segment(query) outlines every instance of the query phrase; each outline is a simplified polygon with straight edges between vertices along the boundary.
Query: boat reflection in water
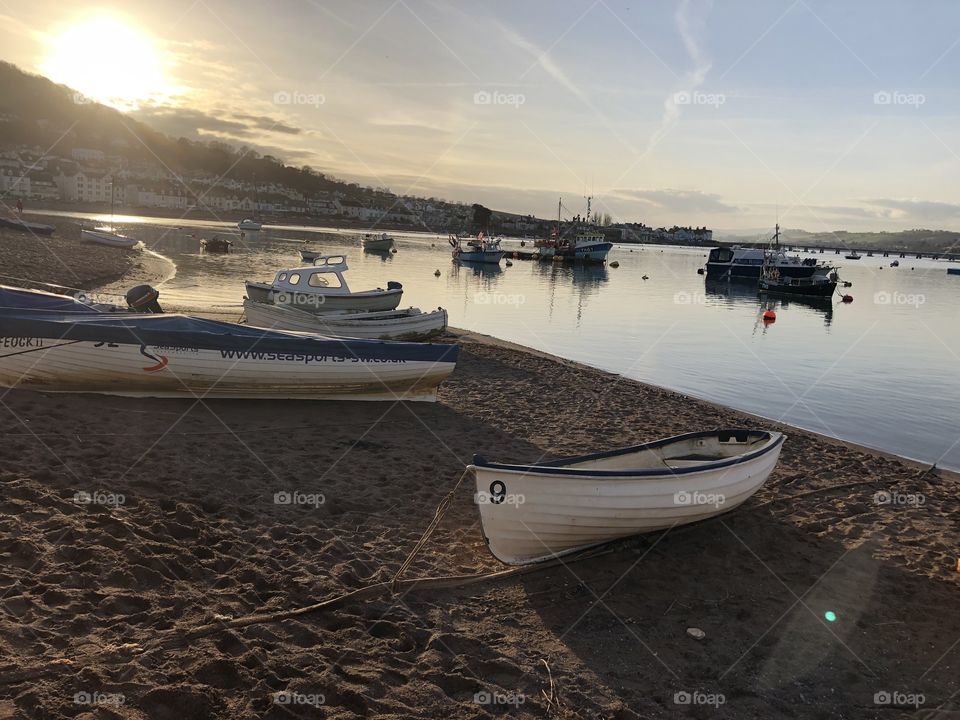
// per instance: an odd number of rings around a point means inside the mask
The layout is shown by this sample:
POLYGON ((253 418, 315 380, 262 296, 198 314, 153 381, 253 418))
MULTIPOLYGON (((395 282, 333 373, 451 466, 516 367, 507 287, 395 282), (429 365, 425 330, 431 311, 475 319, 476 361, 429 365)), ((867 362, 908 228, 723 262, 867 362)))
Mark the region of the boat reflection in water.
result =
POLYGON ((785 296, 759 295, 756 280, 725 280, 705 278, 705 297, 721 301, 729 305, 750 306, 756 307, 760 310, 767 309, 775 310, 780 309, 786 310, 792 306, 810 310, 822 316, 825 327, 830 327, 833 321, 834 305, 832 297, 785 296))
POLYGON ((468 274, 481 278, 494 278, 499 276, 503 273, 503 269, 499 264, 479 262, 473 262, 459 259, 453 261, 451 274, 456 277, 462 270, 468 274))
POLYGON ((571 287, 576 299, 576 326, 579 328, 586 300, 599 293, 601 287, 609 281, 609 273, 606 264, 585 263, 542 262, 533 261, 532 266, 535 273, 545 280, 549 295, 548 304, 548 315, 552 320, 557 289, 561 287, 561 294, 565 294, 563 288, 571 287))

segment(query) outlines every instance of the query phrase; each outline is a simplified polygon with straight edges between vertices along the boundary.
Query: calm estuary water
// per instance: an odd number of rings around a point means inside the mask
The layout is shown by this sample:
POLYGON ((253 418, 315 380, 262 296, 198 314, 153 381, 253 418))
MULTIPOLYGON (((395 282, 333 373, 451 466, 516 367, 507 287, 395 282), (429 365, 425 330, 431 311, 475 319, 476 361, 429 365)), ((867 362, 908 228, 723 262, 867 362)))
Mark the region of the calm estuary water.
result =
POLYGON ((514 259, 512 267, 466 268, 452 263, 446 238, 421 234, 397 235, 397 254, 362 253, 356 234, 273 227, 240 240, 236 230, 208 223, 176 228, 170 220, 143 219, 125 224, 117 224, 178 265, 176 275, 161 286, 161 302, 171 306, 241 313, 244 279, 270 279, 276 270, 301 265, 299 249, 348 254, 348 280, 353 290, 369 289, 395 279, 405 286, 403 306, 447 307, 453 325, 489 334, 630 377, 830 435, 951 468, 960 468, 960 336, 957 315, 960 304, 960 276, 948 276, 945 262, 903 259, 899 268, 887 267, 894 258, 866 257, 857 262, 827 253, 816 257, 837 263, 855 301, 851 304, 810 305, 795 301, 775 301, 776 323, 764 326, 760 317, 763 308, 751 288, 709 283, 695 271, 706 261, 703 249, 617 246, 610 255, 621 267, 569 267, 514 259), (200 254, 197 240, 214 232, 234 239, 236 249, 228 255, 200 254))

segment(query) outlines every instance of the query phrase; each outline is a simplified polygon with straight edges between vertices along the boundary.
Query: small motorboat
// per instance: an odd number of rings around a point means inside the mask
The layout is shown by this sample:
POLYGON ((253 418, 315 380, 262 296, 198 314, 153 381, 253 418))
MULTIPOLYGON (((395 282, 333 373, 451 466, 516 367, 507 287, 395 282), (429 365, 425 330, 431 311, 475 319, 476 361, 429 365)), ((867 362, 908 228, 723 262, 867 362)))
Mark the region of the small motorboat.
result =
POLYGON ((455 260, 471 263, 483 263, 498 264, 507 252, 501 249, 499 240, 485 238, 484 233, 480 232, 475 239, 468 240, 464 246, 462 239, 451 235, 448 240, 452 248, 452 255, 455 260))
POLYGON ((258 231, 262 229, 262 224, 255 220, 250 218, 246 218, 241 221, 237 224, 238 229, 245 231, 258 231))
POLYGON ((849 254, 845 255, 845 259, 852 260, 859 260, 863 257, 860 255, 855 251, 854 251, 849 254))
POLYGON ((207 252, 220 253, 228 253, 232 245, 232 241, 214 235, 211 239, 200 239, 200 245, 201 249, 207 252))
POLYGON ((899 267, 899 262, 898 260, 894 260, 894 261, 890 263, 890 267, 899 267))
POLYGON ((0 226, 16 230, 45 236, 50 235, 54 232, 55 227, 51 225, 40 223, 36 223, 25 221, 19 218, 10 218, 0 217, 0 226))
POLYGON ((339 255, 317 257, 314 266, 279 271, 271 283, 246 281, 247 298, 255 302, 276 304, 316 313, 351 310, 374 311, 396 310, 402 297, 403 289, 399 282, 389 281, 386 289, 380 288, 365 291, 351 292, 343 275, 348 269, 346 256, 339 255))
POLYGON ((6 347, 16 350, 0 354, 0 386, 51 392, 86 392, 135 397, 435 401, 438 386, 454 369, 459 350, 456 345, 325 338, 312 335, 267 330, 243 325, 161 312, 156 291, 145 285, 128 292, 128 304, 147 312, 106 312, 68 297, 0 286, 0 333, 6 347))
POLYGON ((731 511, 752 496, 762 485, 776 466, 785 436, 781 433, 756 430, 726 429, 691 433, 617 450, 530 465, 491 463, 478 454, 468 468, 474 472, 483 535, 492 554, 504 563, 518 565, 546 560, 625 537, 692 523, 731 511))
POLYGON ((329 336, 389 340, 420 340, 443 333, 447 329, 448 318, 447 311, 441 308, 431 312, 424 312, 417 308, 411 308, 377 312, 354 312, 314 313, 280 305, 254 302, 248 299, 243 302, 247 324, 259 327, 329 336))
POLYGON ((361 244, 364 250, 371 251, 389 251, 393 246, 394 242, 394 238, 386 233, 378 234, 380 235, 367 233, 361 237, 361 244))
POLYGON ((315 251, 301 250, 300 253, 301 259, 306 262, 315 262, 318 258, 322 257, 322 253, 319 251, 315 251))
POLYGON ((81 240, 88 242, 115 247, 126 248, 132 248, 137 245, 139 241, 133 238, 118 233, 111 227, 102 226, 92 229, 82 229, 80 236, 81 240))

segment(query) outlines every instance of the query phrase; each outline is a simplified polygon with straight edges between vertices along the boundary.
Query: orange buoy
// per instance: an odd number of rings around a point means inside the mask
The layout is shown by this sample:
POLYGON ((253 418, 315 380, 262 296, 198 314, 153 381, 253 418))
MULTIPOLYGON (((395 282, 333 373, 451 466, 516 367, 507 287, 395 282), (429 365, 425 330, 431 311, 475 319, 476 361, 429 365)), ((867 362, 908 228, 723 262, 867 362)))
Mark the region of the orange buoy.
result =
POLYGON ((848 294, 844 294, 842 297, 842 302, 848 304, 853 302, 853 296, 848 294))
POLYGON ((768 309, 763 312, 762 316, 764 324, 769 324, 776 321, 776 313, 772 310, 768 309))

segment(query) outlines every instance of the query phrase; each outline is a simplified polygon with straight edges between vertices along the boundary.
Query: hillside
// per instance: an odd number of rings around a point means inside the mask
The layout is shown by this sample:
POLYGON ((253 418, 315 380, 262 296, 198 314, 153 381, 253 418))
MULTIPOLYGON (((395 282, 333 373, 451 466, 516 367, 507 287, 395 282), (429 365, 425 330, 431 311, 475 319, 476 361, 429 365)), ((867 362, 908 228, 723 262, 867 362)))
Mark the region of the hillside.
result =
POLYGON ((170 137, 112 108, 87 100, 71 89, 41 76, 26 73, 10 63, 0 62, 0 138, 4 147, 35 146, 41 149, 69 150, 79 147, 98 150, 111 155, 118 155, 131 162, 161 163, 179 173, 201 172, 242 181, 283 185, 306 195, 327 191, 339 191, 346 197, 360 200, 375 192, 354 183, 347 183, 310 169, 288 166, 281 160, 219 142, 202 142, 170 137))
MULTIPOLYGON (((881 249, 901 251, 930 252, 945 252, 960 253, 960 232, 941 230, 915 229, 903 231, 887 232, 851 232, 840 230, 831 232, 813 233, 800 229, 783 229, 781 233, 781 243, 788 244, 856 249, 881 249)), ((718 234, 718 239, 725 244, 754 244, 767 242, 772 233, 742 234, 718 234)))

